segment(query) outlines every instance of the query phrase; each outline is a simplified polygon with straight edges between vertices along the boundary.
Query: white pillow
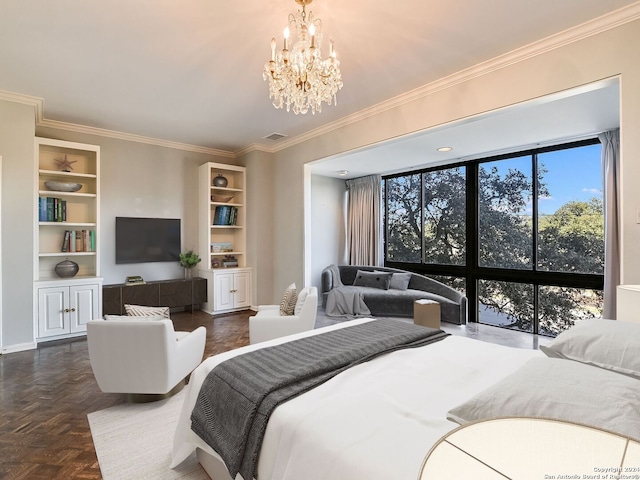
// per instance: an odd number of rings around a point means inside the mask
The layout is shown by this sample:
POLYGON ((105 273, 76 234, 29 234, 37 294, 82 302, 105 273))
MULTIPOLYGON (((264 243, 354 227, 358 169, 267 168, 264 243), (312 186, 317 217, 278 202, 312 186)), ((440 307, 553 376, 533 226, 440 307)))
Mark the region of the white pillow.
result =
POLYGON ((412 276, 412 274, 408 272, 406 273, 400 273, 394 272, 391 279, 390 285, 390 289, 407 290, 409 284, 412 276))
POLYGON ((170 307, 156 307, 126 304, 124 305, 127 316, 161 316, 165 318, 170 318, 170 307))
POLYGON ((629 375, 640 379, 640 324, 622 321, 597 319, 586 319, 578 322, 572 327, 558 335, 549 345, 539 347, 548 357, 568 359, 629 375))
POLYGON ((294 309, 294 315, 298 316, 300 313, 307 297, 309 292, 309 290, 305 288, 301 290, 297 297, 296 303, 294 309))
POLYGON ((157 315, 143 316, 132 316, 112 315, 108 314, 104 316, 104 321, 128 321, 132 322, 137 321, 157 321, 164 320, 167 318, 162 316, 157 315))
POLYGON ((515 372, 447 413, 447 418, 462 425, 476 421, 507 417, 523 417, 546 418, 571 422, 591 426, 629 437, 640 441, 640 410, 637 405, 640 392, 640 380, 602 369, 576 362, 559 359, 542 357, 531 359, 515 372))
POLYGON ((290 316, 294 314, 295 307, 297 298, 297 294, 296 287, 295 283, 290 284, 283 294, 280 304, 280 315, 286 316, 290 316))

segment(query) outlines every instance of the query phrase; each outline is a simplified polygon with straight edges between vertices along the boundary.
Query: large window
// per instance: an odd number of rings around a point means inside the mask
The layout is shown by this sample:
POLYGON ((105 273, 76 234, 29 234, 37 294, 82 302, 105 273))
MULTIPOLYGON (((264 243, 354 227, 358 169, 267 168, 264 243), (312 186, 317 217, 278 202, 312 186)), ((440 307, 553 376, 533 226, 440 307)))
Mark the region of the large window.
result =
POLYGON ((469 320, 522 331, 554 336, 581 319, 601 316, 604 261, 604 233, 600 144, 596 139, 570 144, 392 176, 385 177, 385 235, 386 265, 426 274, 465 292, 470 302, 469 320))

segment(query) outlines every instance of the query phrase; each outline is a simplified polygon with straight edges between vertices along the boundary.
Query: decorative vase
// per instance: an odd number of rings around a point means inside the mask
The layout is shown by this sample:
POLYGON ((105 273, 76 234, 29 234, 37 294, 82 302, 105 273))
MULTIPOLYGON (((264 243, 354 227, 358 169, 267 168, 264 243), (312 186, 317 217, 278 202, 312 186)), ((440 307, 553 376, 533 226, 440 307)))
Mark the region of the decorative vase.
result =
POLYGON ((79 269, 78 264, 67 259, 55 265, 55 272, 59 277, 64 278, 69 278, 73 277, 78 273, 79 269))
POLYGON ((192 268, 190 268, 184 267, 184 277, 185 279, 189 279, 192 278, 192 268))
POLYGON ((213 179, 213 186, 220 187, 225 187, 228 185, 228 181, 226 177, 224 177, 221 173, 213 179))

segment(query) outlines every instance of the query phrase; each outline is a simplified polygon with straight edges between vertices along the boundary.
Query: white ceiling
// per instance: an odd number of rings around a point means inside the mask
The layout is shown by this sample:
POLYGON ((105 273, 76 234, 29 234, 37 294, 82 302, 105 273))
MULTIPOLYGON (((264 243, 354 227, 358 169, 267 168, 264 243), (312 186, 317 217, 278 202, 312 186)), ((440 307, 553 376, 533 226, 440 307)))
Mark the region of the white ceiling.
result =
MULTIPOLYGON (((232 153, 252 146, 274 150, 278 143, 264 138, 275 132, 293 138, 454 73, 631 4, 637 0, 460 0, 448 3, 438 0, 369 1, 317 0, 308 8, 323 20, 325 39, 333 36, 341 63, 344 87, 338 94, 338 106, 325 107, 321 114, 296 115, 272 108, 266 83, 262 80, 262 68, 268 57, 271 36, 281 37, 289 13, 299 7, 293 0, 247 1, 199 0, 111 0, 107 1, 67 0, 0 0, 0 90, 44 98, 44 118, 53 120, 221 150, 232 153)), ((478 148, 496 150, 496 144, 464 148, 458 143, 462 135, 445 128, 438 132, 437 142, 451 143, 456 157, 478 153, 478 148)), ((433 156, 433 145, 422 146, 420 160, 433 156)), ((511 118, 505 113, 490 119, 492 128, 499 128, 495 122, 511 118)))

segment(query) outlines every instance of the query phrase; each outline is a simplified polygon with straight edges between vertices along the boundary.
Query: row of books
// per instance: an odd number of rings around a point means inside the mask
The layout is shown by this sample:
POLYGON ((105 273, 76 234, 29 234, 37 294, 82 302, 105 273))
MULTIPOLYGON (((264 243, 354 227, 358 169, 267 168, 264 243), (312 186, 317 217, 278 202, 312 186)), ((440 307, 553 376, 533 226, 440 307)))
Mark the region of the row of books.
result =
POLYGON ((216 206, 214 212, 213 225, 236 225, 237 218, 238 212, 238 208, 232 206, 222 205, 220 206, 216 206))
POLYGON ((95 230, 65 230, 61 250, 63 252, 94 252, 96 249, 96 239, 95 230))
POLYGON ((39 197, 39 221, 44 222, 64 222, 67 220, 66 201, 56 197, 39 197))

